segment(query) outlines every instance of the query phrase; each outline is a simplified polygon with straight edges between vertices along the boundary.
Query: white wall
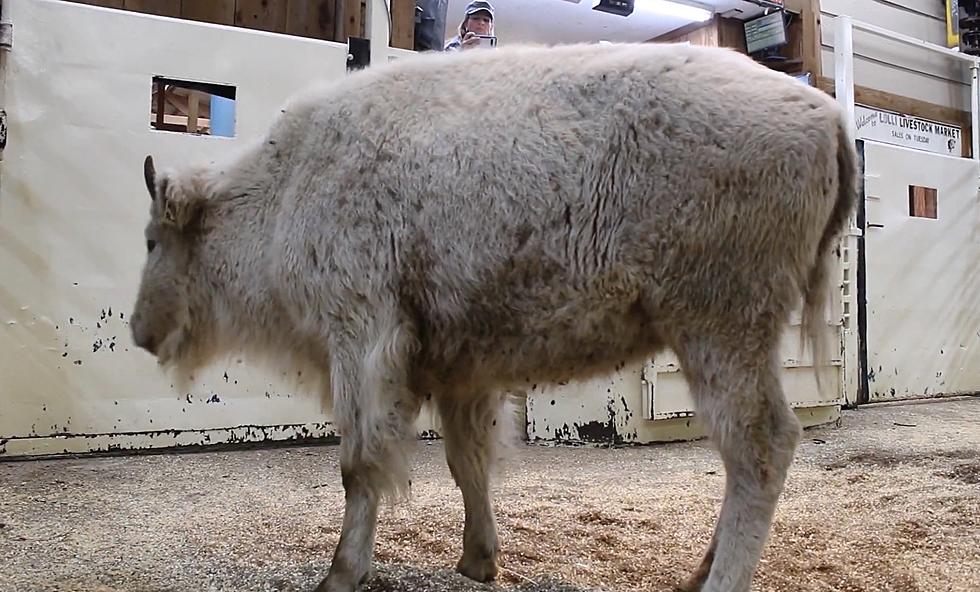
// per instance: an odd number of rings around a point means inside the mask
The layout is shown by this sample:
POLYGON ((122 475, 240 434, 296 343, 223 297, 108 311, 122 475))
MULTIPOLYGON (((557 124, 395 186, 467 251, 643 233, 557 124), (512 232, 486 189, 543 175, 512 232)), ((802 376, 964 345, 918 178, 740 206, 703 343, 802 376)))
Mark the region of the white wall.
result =
MULTIPOLYGON (((856 31, 854 35, 855 71, 855 84, 965 111, 970 110, 969 73, 962 65, 942 56, 856 31)), ((824 76, 834 78, 835 65, 832 44, 834 40, 834 17, 843 14, 855 19, 946 47, 944 3, 938 0, 821 0, 822 68, 824 76)))
POLYGON ((346 45, 143 15, 48 0, 6 0, 3 15, 14 24, 14 49, 4 56, 4 101, 9 131, 0 180, 0 455, 12 455, 286 437, 331 434, 330 417, 314 394, 292 390, 276 375, 234 363, 208 372, 190 393, 175 391, 150 358, 130 343, 128 322, 145 254, 143 235, 149 204, 141 173, 143 156, 152 152, 159 167, 215 157, 264 131, 289 95, 316 80, 346 76, 346 45), (152 75, 225 83, 237 86, 237 138, 231 139, 153 131, 149 124, 152 75))

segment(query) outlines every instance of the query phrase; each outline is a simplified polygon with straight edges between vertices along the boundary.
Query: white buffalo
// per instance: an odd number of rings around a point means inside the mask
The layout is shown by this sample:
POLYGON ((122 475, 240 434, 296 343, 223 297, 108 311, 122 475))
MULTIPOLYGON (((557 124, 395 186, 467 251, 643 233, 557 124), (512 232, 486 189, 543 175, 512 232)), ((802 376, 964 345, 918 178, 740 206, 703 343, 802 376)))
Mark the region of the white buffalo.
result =
POLYGON ((670 348, 678 355, 693 396, 727 469, 725 495, 713 538, 685 590, 748 592, 801 430, 780 386, 777 345, 793 307, 802 301, 808 336, 821 325, 832 251, 855 203, 857 156, 842 109, 828 96, 730 50, 672 45, 630 44, 524 47, 419 56, 359 72, 290 102, 265 136, 225 163, 156 172, 149 156, 144 171, 152 202, 146 234, 148 255, 131 324, 134 341, 166 366, 189 371, 231 352, 246 352, 312 370, 321 378, 341 436, 341 464, 346 506, 340 540, 319 592, 352 592, 371 574, 379 500, 407 493, 415 419, 429 393, 441 415, 447 460, 466 507, 461 573, 480 582, 495 578, 500 545, 487 482, 507 423, 503 393, 524 383, 590 378, 670 348))

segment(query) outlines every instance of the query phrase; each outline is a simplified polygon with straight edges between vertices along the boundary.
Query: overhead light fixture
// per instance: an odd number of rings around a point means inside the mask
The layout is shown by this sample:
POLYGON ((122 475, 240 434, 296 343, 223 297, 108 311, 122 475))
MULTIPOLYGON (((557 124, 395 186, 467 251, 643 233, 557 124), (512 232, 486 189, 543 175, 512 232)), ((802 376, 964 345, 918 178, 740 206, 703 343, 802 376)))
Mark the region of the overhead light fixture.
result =
POLYGON ((598 11, 625 17, 629 16, 634 11, 634 4, 635 0, 593 0, 592 5, 592 9, 598 11))
POLYGON ((713 11, 703 7, 692 4, 678 2, 671 0, 635 0, 635 8, 637 12, 641 10, 667 16, 671 16, 696 22, 703 22, 711 19, 713 15, 713 11))

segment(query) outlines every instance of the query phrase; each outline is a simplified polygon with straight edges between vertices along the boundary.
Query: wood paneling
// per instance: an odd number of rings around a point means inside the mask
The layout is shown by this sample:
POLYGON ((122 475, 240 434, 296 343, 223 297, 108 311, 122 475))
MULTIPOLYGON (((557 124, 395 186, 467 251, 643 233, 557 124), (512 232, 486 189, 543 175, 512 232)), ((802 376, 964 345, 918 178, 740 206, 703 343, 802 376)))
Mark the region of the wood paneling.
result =
POLYGON ((236 4, 235 0, 183 0, 181 8, 181 17, 186 19, 226 25, 233 25, 235 20, 236 4))
POLYGON ((910 216, 937 219, 937 210, 938 192, 935 188, 915 186, 909 186, 909 212, 910 216))
POLYGON ((283 32, 285 29, 287 9, 287 0, 237 0, 235 15, 235 25, 252 29, 274 32, 283 32))
POLYGON ((683 42, 688 41, 694 45, 717 47, 726 47, 733 48, 743 53, 745 52, 745 40, 743 24, 740 20, 720 17, 715 17, 704 23, 696 23, 677 29, 659 37, 649 40, 653 42, 683 42))
POLYGON ((103 7, 114 8, 120 9, 124 8, 124 0, 68 0, 68 1, 77 3, 103 7))
POLYGON ((695 45, 717 46, 717 18, 714 18, 706 23, 693 23, 669 32, 665 34, 649 40, 649 42, 660 43, 680 43, 688 41, 695 45))
POLYGON ((718 25, 718 42, 719 46, 733 48, 742 53, 746 53, 746 43, 743 22, 736 19, 720 18, 718 25))
MULTIPOLYGON (((191 20, 341 42, 346 43, 348 37, 365 37, 366 0, 68 0, 79 3, 191 20)), ((388 0, 391 12, 391 45, 402 49, 414 49, 415 0, 388 0)))
POLYGON ((124 5, 124 9, 133 11, 161 16, 176 17, 180 17, 181 13, 181 0, 125 0, 124 5))
POLYGON ((392 27, 391 46, 404 49, 414 49, 414 41, 415 0, 390 0, 391 6, 391 19, 392 27))
POLYGON ((811 74, 812 80, 816 81, 822 76, 820 12, 820 0, 785 0, 786 8, 798 13, 802 24, 802 49, 801 53, 802 65, 802 70, 811 74))
POLYGON ((361 0, 341 0, 343 24, 342 29, 342 37, 341 41, 345 41, 349 37, 364 37, 364 29, 365 15, 361 0))
MULTIPOLYGON (((784 59, 763 62, 769 67, 793 74, 800 72, 810 72, 815 80, 821 75, 819 12, 819 0, 785 0, 785 9, 792 14, 787 37, 787 43, 779 52, 784 59)), ((650 40, 654 42, 681 42, 688 41, 695 45, 726 47, 745 53, 746 45, 743 20, 716 17, 705 23, 695 23, 650 40)))
POLYGON ((330 40, 334 39, 336 19, 336 0, 289 0, 287 8, 285 28, 285 33, 299 36, 330 40))

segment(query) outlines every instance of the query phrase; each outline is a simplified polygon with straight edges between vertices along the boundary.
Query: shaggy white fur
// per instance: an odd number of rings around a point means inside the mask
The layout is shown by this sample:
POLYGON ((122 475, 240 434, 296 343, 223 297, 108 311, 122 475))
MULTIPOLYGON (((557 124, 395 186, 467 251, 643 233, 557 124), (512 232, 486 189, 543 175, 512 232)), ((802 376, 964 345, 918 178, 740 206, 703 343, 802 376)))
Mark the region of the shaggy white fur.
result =
POLYGON ((748 592, 801 430, 780 389, 776 348, 789 312, 802 296, 810 333, 818 332, 831 249, 854 205, 856 156, 841 109, 830 97, 728 50, 647 44, 500 48, 494 51, 426 55, 366 70, 291 101, 264 138, 225 164, 156 173, 149 159, 146 174, 153 202, 146 236, 152 242, 132 320, 134 340, 168 364, 192 370, 222 353, 245 350, 317 373, 342 435, 342 466, 347 505, 340 542, 320 592, 351 592, 370 574, 379 499, 407 493, 413 422, 430 392, 444 420, 448 464, 462 492, 466 516, 460 572, 480 581, 495 577, 499 547, 489 491, 490 470, 500 451, 504 390, 522 383, 586 378, 670 347, 678 353, 698 407, 727 466, 726 492, 717 527, 701 565, 684 587, 705 592, 748 592))

